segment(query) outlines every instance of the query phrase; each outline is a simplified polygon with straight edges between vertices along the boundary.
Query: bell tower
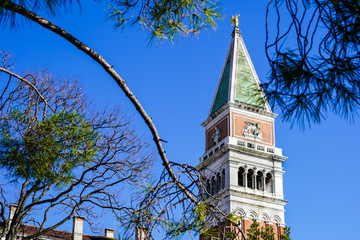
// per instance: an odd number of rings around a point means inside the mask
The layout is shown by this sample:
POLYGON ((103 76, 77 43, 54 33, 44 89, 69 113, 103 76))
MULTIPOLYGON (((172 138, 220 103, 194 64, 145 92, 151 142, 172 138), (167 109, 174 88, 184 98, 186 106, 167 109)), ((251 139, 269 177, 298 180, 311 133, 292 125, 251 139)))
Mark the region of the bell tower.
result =
POLYGON ((205 131, 205 153, 200 158, 198 168, 206 179, 207 192, 221 200, 218 206, 227 214, 232 213, 239 217, 244 232, 255 219, 261 225, 273 225, 276 239, 279 239, 281 228, 285 226, 284 207, 288 201, 284 201, 283 188, 283 172, 282 163, 287 159, 282 154, 282 149, 276 147, 275 140, 274 119, 278 115, 272 112, 246 48, 240 31, 235 23, 229 48, 207 119, 202 124, 205 131))

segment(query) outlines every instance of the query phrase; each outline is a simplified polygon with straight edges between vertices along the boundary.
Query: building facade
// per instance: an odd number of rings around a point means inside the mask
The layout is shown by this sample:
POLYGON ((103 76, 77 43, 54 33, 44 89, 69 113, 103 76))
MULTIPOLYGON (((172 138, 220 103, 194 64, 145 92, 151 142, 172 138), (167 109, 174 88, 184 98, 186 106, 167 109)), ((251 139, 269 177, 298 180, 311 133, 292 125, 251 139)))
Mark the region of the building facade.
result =
MULTIPOLYGON (((98 236, 83 234, 83 230, 85 218, 77 216, 73 217, 73 228, 72 232, 53 229, 48 231, 45 233, 35 238, 30 239, 47 240, 110 240, 114 239, 114 229, 105 229, 104 236, 98 236)), ((36 226, 24 224, 21 225, 17 233, 16 239, 19 240, 33 236, 44 230, 36 226)), ((7 228, 4 228, 5 224, 11 225, 11 222, 13 218, 16 207, 15 205, 11 205, 9 211, 9 217, 7 222, 0 221, 0 234, 7 228)), ((5 234, 0 240, 5 240, 6 231, 5 234)))
POLYGON ((282 163, 287 159, 282 154, 282 149, 276 147, 275 138, 274 120, 277 114, 273 113, 261 88, 259 80, 246 48, 239 28, 235 26, 227 55, 207 119, 202 124, 205 131, 205 153, 200 158, 199 169, 205 177, 207 193, 222 200, 217 205, 227 214, 234 213, 238 218, 238 222, 245 232, 255 219, 261 226, 272 225, 274 229, 276 239, 280 239, 280 233, 285 225, 284 207, 288 201, 284 201, 283 186, 283 170, 282 163))

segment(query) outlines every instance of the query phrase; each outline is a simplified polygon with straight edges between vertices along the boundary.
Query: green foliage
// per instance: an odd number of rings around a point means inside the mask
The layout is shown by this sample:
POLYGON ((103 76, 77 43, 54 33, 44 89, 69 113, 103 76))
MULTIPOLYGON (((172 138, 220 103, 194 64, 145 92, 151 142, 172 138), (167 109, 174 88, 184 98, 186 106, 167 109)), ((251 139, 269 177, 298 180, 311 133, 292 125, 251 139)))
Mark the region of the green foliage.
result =
MULTIPOLYGON (((183 36, 189 34, 196 34, 201 30, 211 27, 215 28, 216 24, 215 20, 221 18, 221 10, 217 1, 207 0, 196 1, 190 0, 174 0, 170 1, 166 0, 143 0, 139 1, 135 0, 110 0, 108 4, 109 10, 109 18, 113 21, 116 28, 122 29, 127 25, 133 25, 137 24, 141 25, 144 29, 150 33, 150 40, 159 39, 169 39, 172 43, 176 37, 183 36)), ((14 26, 20 22, 15 19, 16 14, 10 10, 16 4, 32 11, 46 11, 51 15, 55 15, 62 9, 70 9, 75 1, 81 9, 80 0, 72 1, 74 0, 0 0, 0 21, 3 25, 10 24, 10 26, 14 26)))
MULTIPOLYGON (((275 240, 275 234, 272 226, 270 225, 263 227, 259 228, 259 222, 258 224, 256 220, 254 220, 250 227, 247 231, 248 240, 275 240)), ((287 240, 287 238, 284 238, 284 240, 287 240)), ((290 233, 291 232, 289 232, 288 237, 290 233)))
MULTIPOLYGON (((183 218, 179 221, 168 221, 164 222, 164 223, 166 227, 166 235, 172 239, 178 239, 182 237, 183 235, 189 231, 200 232, 201 234, 204 224, 205 226, 206 216, 207 206, 202 202, 197 206, 193 209, 192 213, 189 218, 183 218)), ((214 232, 210 230, 203 233, 206 236, 211 235, 215 234, 214 233, 214 232)))
POLYGON ((280 239, 281 240, 291 240, 290 235, 290 227, 285 227, 284 230, 285 231, 281 234, 280 239))
POLYGON ((236 239, 236 237, 237 237, 235 232, 231 231, 225 231, 225 239, 229 240, 236 239))
POLYGON ((255 219, 252 224, 251 223, 250 227, 247 231, 247 236, 248 240, 260 240, 261 238, 261 231, 259 227, 259 224, 255 219))
MULTIPOLYGON (((47 225, 53 229, 68 221, 75 214, 80 214, 93 221, 99 217, 98 213, 110 209, 117 215, 127 208, 124 202, 119 200, 123 195, 120 188, 124 186, 129 196, 133 186, 140 182, 148 175, 147 171, 152 161, 152 153, 145 151, 148 145, 137 137, 134 130, 130 126, 130 120, 120 112, 120 108, 116 107, 111 110, 94 111, 94 107, 88 103, 82 89, 75 81, 67 80, 58 81, 49 74, 44 71, 40 73, 28 73, 21 80, 8 78, 8 82, 0 81, 1 96, 0 101, 0 169, 3 174, 0 186, 1 193, 0 206, 8 206, 15 193, 18 198, 15 203, 18 207, 14 214, 11 227, 8 220, 3 223, 11 228, 5 233, 7 239, 14 239, 22 224, 33 220, 35 215, 40 226, 47 225), (51 216, 56 216, 51 223, 47 221, 51 216)), ((28 237, 37 238, 47 232, 45 227, 28 237)), ((3 211, 2 218, 6 219, 3 211)), ((7 61, 6 56, 3 61, 7 61)))
POLYGON ((271 69, 270 77, 264 88, 271 103, 280 107, 286 120, 301 123, 318 123, 325 118, 325 114, 328 110, 346 119, 352 119, 357 116, 360 108, 360 71, 359 67, 360 61, 360 1, 356 0, 341 1, 337 0, 308 1, 274 0, 268 9, 267 16, 275 16, 270 13, 273 9, 278 19, 269 20, 275 25, 267 24, 267 33, 266 50, 271 69), (290 21, 283 21, 283 19, 290 19, 290 21))
POLYGON ((238 221, 238 217, 233 213, 230 213, 227 217, 227 219, 231 222, 236 222, 237 219, 238 221))
POLYGON ((272 226, 266 226, 261 228, 261 238, 264 240, 275 240, 275 234, 272 226))
POLYGON ((171 42, 176 37, 188 34, 196 34, 202 29, 216 26, 215 20, 221 17, 220 10, 217 2, 209 0, 194 1, 192 0, 171 0, 173 1, 163 0, 158 1, 152 0, 144 0, 140 1, 128 0, 111 0, 111 5, 110 18, 114 21, 116 28, 124 28, 126 24, 134 25, 135 24, 139 24, 144 27, 144 29, 150 32, 150 39, 169 39, 171 42))
MULTIPOLYGON (((135 209, 122 215, 119 219, 124 227, 124 231, 122 233, 122 239, 130 239, 134 233, 134 229, 139 228, 151 231, 157 224, 161 225, 161 229, 165 234, 164 239, 182 239, 183 236, 190 232, 200 233, 209 236, 218 236, 218 230, 210 229, 203 230, 206 223, 206 217, 208 208, 204 202, 202 202, 194 208, 189 208, 185 214, 177 214, 171 215, 179 210, 175 207, 180 203, 171 204, 173 208, 168 208, 165 212, 163 208, 160 215, 154 208, 154 205, 158 204, 159 199, 157 199, 156 203, 149 203, 141 204, 135 209)), ((143 199, 142 194, 150 194, 158 191, 158 189, 153 188, 153 182, 149 186, 145 186, 138 197, 138 198, 143 199)))
POLYGON ((219 229, 215 227, 211 228, 208 228, 202 231, 201 233, 203 237, 207 237, 211 239, 211 237, 213 237, 217 238, 219 235, 219 229))
POLYGON ((94 132, 92 126, 80 114, 73 112, 62 112, 53 114, 39 122, 34 119, 34 117, 22 111, 15 110, 10 114, 10 118, 0 129, 0 167, 7 169, 10 177, 14 179, 23 179, 28 177, 33 180, 49 183, 55 183, 59 186, 68 184, 72 181, 73 177, 72 173, 74 169, 82 166, 85 167, 87 163, 90 163, 96 154, 96 142, 98 138, 98 134, 94 132))

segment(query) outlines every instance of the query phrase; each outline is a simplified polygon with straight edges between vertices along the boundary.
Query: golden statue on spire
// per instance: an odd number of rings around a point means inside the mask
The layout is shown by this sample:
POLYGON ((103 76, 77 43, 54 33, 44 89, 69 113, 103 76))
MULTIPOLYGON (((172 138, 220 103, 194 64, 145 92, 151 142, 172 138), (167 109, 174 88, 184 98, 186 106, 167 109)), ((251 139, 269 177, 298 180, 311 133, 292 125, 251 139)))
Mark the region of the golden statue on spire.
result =
POLYGON ((235 27, 238 27, 238 22, 239 24, 238 19, 238 17, 241 15, 239 14, 236 15, 231 17, 231 25, 235 25, 235 27))

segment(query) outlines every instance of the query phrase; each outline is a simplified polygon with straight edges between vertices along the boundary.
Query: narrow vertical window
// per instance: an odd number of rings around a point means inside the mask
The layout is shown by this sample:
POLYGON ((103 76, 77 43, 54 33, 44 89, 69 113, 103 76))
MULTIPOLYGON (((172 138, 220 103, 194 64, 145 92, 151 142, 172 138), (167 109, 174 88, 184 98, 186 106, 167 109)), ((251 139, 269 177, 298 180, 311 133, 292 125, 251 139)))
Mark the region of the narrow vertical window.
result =
POLYGON ((215 177, 212 177, 211 182, 211 195, 214 195, 216 192, 216 181, 215 177))
POLYGON ((247 175, 247 187, 253 189, 254 189, 253 183, 253 179, 254 171, 251 169, 249 169, 247 175))
POLYGON ((217 173, 217 188, 216 192, 219 192, 221 189, 221 179, 222 181, 220 173, 217 173))
POLYGON ((271 193, 273 192, 273 180, 272 175, 271 173, 267 173, 266 176, 265 183, 266 187, 266 191, 267 191, 271 193))
POLYGON ((242 167, 240 167, 238 171, 238 185, 242 187, 244 187, 244 175, 245 169, 242 167))
POLYGON ((211 194, 211 187, 210 182, 208 179, 206 182, 206 198, 210 196, 209 195, 211 194))
POLYGON ((225 171, 223 168, 222 173, 222 181, 221 182, 222 184, 221 188, 224 189, 225 187, 225 171))
POLYGON ((256 177, 256 189, 261 190, 263 190, 263 183, 262 179, 263 177, 263 173, 260 171, 258 171, 256 177))

